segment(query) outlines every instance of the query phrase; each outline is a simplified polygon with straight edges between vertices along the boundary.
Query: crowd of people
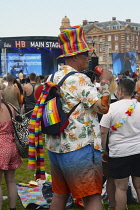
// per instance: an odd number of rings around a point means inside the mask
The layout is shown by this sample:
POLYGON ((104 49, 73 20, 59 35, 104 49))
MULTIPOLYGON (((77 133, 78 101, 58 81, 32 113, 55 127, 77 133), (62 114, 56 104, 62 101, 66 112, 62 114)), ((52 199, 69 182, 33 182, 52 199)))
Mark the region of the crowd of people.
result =
POLYGON ((23 76, 23 80, 21 76, 22 73, 20 72, 18 77, 14 77, 14 76, 11 71, 11 73, 8 73, 1 78, 0 79, 0 83, 4 85, 3 87, 4 87, 2 91, 1 92, 2 99, 6 102, 11 103, 14 107, 15 105, 16 109, 22 113, 26 113, 29 112, 26 116, 30 117, 32 112, 30 112, 34 108, 36 101, 34 97, 34 93, 38 86, 42 84, 46 79, 46 77, 42 76, 38 76, 34 73, 32 73, 25 79, 24 74, 23 76))
MULTIPOLYGON (((100 78, 92 71, 87 70, 90 58, 89 53, 92 49, 89 48, 86 42, 82 26, 75 26, 59 34, 59 43, 63 53, 60 57, 65 57, 65 64, 55 73, 53 82, 57 84, 66 74, 72 71, 76 71, 76 73, 68 77, 60 89, 62 97, 64 111, 67 113, 77 104, 79 104, 69 118, 69 123, 65 130, 59 135, 52 136, 46 135, 45 140, 50 160, 52 181, 53 198, 51 203, 50 210, 64 210, 70 192, 76 198, 82 198, 85 210, 103 210, 102 200, 101 196, 104 177, 106 180, 106 187, 109 201, 109 205, 108 209, 117 210, 125 210, 127 202, 127 191, 129 178, 131 175, 138 199, 140 202, 140 168, 139 164, 140 154, 140 141, 139 143, 140 133, 139 113, 140 107, 139 101, 140 89, 140 74, 132 73, 130 75, 129 71, 125 71, 124 74, 119 73, 117 77, 107 70, 103 70, 100 78)), ((10 210, 16 210, 16 204, 17 192, 14 177, 16 168, 20 167, 22 162, 15 144, 13 136, 12 122, 8 111, 4 103, 9 103, 13 105, 22 113, 26 113, 30 119, 32 111, 36 103, 34 94, 40 84, 44 82, 49 81, 50 77, 37 77, 35 73, 31 73, 27 81, 21 70, 18 78, 15 78, 14 69, 9 73, 5 77, 1 79, 0 88, 0 94, 1 98, 0 103, 0 154, 5 154, 0 156, 0 184, 3 172, 6 181, 10 203, 10 210)), ((2 191, 0 187, 0 210, 2 209, 2 191)), ((10 105, 9 105, 14 117, 16 114, 10 105)))

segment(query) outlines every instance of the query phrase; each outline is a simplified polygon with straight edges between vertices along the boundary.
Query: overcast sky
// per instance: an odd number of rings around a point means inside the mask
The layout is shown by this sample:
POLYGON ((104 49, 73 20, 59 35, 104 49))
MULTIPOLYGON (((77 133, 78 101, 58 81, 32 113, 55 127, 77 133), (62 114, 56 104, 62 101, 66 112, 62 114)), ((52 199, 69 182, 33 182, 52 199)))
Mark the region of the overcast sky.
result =
POLYGON ((129 0, 115 0, 117 1, 109 0, 57 0, 0 0, 0 37, 25 36, 58 36, 61 23, 62 19, 66 15, 70 20, 71 26, 82 24, 83 20, 86 19, 89 21, 100 21, 100 22, 112 20, 112 17, 116 17, 118 21, 119 20, 131 19, 131 21, 136 23, 140 23, 140 0, 134 0, 130 2, 129 0))

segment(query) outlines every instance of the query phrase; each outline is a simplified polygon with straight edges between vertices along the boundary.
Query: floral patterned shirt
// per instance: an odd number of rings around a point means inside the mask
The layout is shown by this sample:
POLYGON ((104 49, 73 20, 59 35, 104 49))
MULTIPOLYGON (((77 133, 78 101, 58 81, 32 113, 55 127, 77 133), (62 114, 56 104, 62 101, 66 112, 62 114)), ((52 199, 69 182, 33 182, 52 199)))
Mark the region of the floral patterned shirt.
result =
MULTIPOLYGON (((89 144, 94 144, 94 139, 99 137, 99 125, 96 112, 93 110, 92 106, 100 97, 95 86, 88 77, 84 74, 77 71, 69 66, 65 65, 57 72, 56 72, 53 80, 56 84, 68 73, 72 71, 76 71, 77 73, 70 76, 66 79, 60 89, 60 91, 62 98, 62 102, 63 110, 68 114, 72 108, 77 104, 81 102, 76 108, 69 118, 69 124, 61 134, 54 136, 46 135, 46 145, 49 150, 53 152, 60 153, 64 153, 74 151, 83 147, 89 144)), ((49 76, 48 82, 50 78, 49 76)), ((98 143, 97 146, 98 148, 98 143)))

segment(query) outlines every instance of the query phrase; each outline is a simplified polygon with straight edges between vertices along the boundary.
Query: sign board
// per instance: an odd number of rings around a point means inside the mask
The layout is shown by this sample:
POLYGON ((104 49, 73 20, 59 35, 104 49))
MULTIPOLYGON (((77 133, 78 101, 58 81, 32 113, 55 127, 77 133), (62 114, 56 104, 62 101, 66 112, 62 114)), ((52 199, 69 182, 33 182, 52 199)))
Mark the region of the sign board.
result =
POLYGON ((0 41, 0 48, 47 48, 51 49, 49 48, 54 49, 59 48, 58 42, 56 41, 49 41, 51 40, 45 41, 15 41, 12 40, 8 41, 0 41))

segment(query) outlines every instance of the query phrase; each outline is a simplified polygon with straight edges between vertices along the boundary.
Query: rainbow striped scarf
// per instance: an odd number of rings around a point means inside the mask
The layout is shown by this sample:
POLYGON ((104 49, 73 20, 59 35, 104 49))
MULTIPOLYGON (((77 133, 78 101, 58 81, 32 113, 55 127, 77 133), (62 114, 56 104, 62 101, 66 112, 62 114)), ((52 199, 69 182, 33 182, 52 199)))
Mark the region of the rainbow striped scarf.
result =
POLYGON ((30 119, 29 128, 29 142, 28 161, 28 168, 31 169, 36 169, 36 179, 40 179, 45 180, 45 170, 44 157, 43 142, 41 125, 41 121, 43 110, 45 103, 47 97, 49 92, 50 88, 55 85, 55 84, 51 82, 48 82, 44 84, 42 93, 37 101, 33 111, 32 115, 30 119))

